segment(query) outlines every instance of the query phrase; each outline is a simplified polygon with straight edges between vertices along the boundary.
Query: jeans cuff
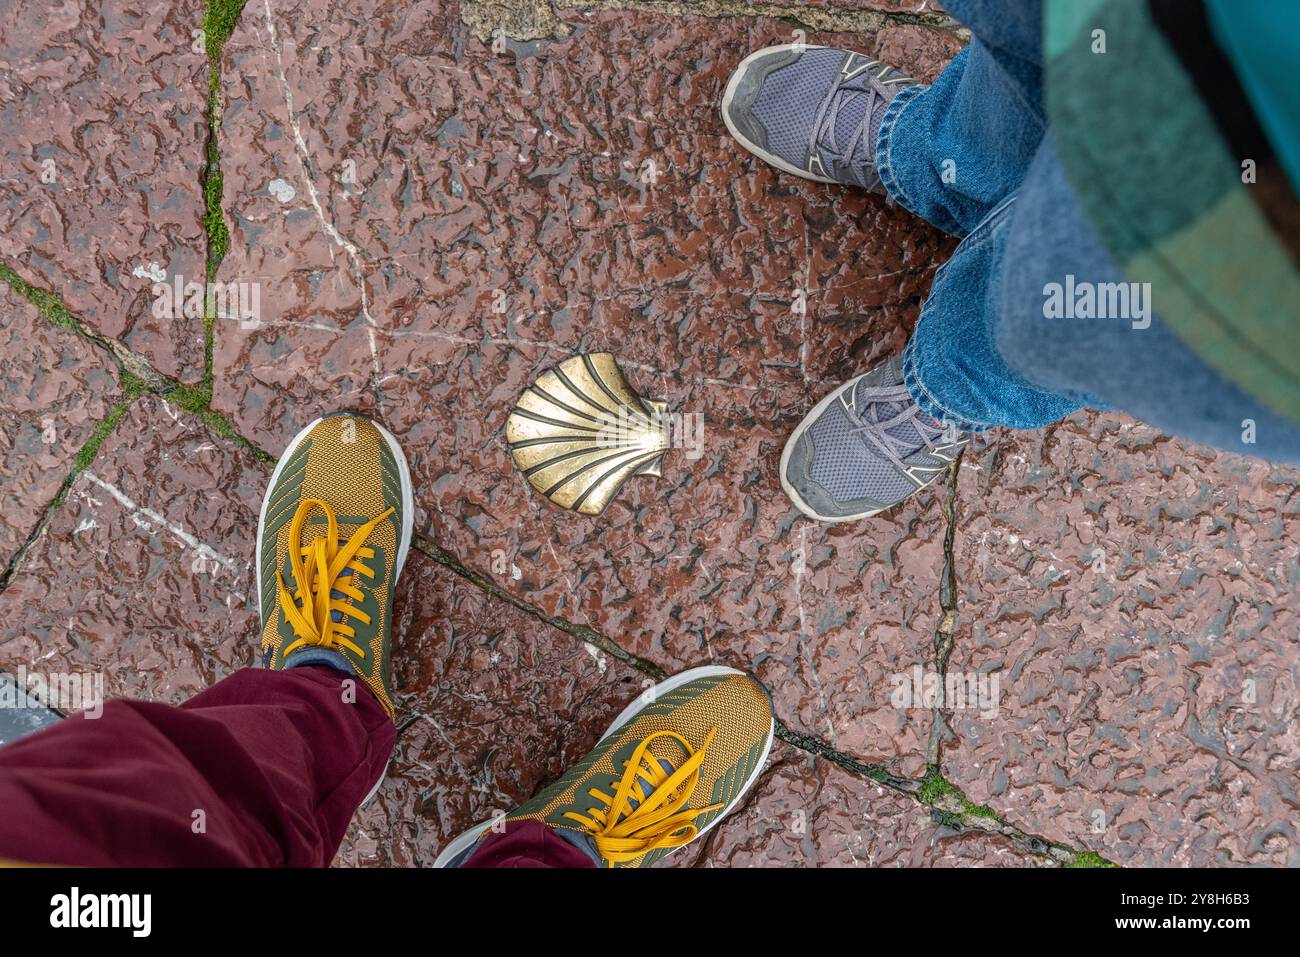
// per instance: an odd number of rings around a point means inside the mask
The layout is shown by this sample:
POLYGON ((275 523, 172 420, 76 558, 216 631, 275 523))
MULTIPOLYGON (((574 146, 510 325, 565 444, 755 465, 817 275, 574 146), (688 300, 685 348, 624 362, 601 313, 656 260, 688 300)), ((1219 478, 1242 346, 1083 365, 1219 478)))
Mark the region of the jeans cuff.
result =
POLYGON ((903 359, 903 379, 910 395, 924 413, 939 422, 952 425, 959 430, 970 433, 984 432, 992 428, 993 424, 972 421, 955 414, 938 403, 921 382, 916 365, 917 360, 915 350, 916 338, 915 333, 905 348, 903 359))
POLYGON ((930 87, 923 85, 915 85, 900 91, 888 106, 878 131, 875 147, 875 156, 877 171, 886 192, 893 200, 913 214, 923 218, 917 206, 909 198, 898 180, 893 168, 891 154, 893 127, 907 106, 930 87))

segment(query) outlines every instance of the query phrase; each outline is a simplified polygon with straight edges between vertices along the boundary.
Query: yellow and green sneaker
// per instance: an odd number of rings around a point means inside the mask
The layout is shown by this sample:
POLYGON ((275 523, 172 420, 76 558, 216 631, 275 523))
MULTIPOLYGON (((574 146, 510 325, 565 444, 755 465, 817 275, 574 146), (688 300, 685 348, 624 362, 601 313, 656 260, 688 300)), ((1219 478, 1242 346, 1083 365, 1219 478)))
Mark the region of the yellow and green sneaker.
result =
MULTIPOLYGON (((645 691, 618 716, 590 753, 554 783, 503 818, 504 822, 535 819, 563 832, 563 836, 609 867, 641 867, 650 865, 706 833, 734 808, 762 771, 773 741, 774 720, 768 691, 757 680, 733 668, 708 666, 685 671, 645 691)), ((460 865, 474 846, 491 831, 494 821, 486 821, 461 834, 441 852, 434 867, 460 865)))
POLYGON ((293 439, 275 467, 261 510, 257 542, 257 567, 264 667, 275 669, 322 663, 352 673, 373 692, 391 718, 394 713, 390 653, 393 597, 397 580, 409 551, 414 513, 412 485, 407 461, 395 438, 385 428, 363 416, 341 413, 317 419, 293 439))

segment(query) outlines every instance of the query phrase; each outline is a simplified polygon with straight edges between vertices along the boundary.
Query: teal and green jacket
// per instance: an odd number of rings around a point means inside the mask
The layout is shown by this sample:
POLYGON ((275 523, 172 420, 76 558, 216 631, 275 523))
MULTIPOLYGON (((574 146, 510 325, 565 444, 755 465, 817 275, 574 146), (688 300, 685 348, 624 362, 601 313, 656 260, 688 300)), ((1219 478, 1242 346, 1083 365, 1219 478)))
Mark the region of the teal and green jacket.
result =
POLYGON ((1278 413, 1300 423, 1300 79, 1300 2, 1296 0, 1046 0, 1044 59, 1047 110, 1067 174, 1088 220, 1132 281, 1151 281, 1162 318, 1186 344, 1229 381, 1278 413))

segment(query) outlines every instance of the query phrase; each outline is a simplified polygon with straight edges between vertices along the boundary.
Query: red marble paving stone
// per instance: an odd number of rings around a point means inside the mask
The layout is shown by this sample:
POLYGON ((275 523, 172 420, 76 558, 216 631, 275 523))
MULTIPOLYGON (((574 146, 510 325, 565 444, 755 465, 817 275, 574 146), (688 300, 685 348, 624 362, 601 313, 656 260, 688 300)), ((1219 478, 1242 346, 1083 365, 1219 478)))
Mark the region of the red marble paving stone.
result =
POLYGON ((871 53, 878 58, 913 77, 920 83, 933 83, 946 65, 965 46, 964 42, 948 31, 920 25, 904 24, 887 26, 877 33, 875 49, 871 53))
POLYGON ((429 866, 449 840, 477 823, 520 804, 581 759, 627 703, 641 693, 648 678, 529 615, 470 586, 452 572, 413 551, 402 581, 394 633, 395 678, 405 722, 389 773, 375 800, 357 814, 335 864, 429 866))
MULTIPOLYGON (((372 324, 378 312, 371 283, 392 290, 391 328, 402 329, 421 297, 412 294, 410 277, 392 257, 377 265, 370 253, 335 225, 339 212, 325 176, 341 176, 341 163, 330 162, 299 109, 315 109, 315 88, 309 83, 286 89, 280 74, 295 78, 297 41, 289 24, 283 23, 273 43, 264 5, 253 2, 246 9, 226 50, 226 104, 222 133, 225 207, 231 230, 231 249, 219 272, 222 281, 259 283, 261 300, 260 322, 221 321, 217 323, 214 356, 214 407, 234 415, 243 433, 270 450, 282 448, 301 426, 323 412, 345 407, 375 415, 378 370, 372 324), (313 143, 310 151, 299 146, 294 125, 313 143), (294 123, 290 123, 287 96, 294 97, 294 123)), ((339 40, 332 54, 311 59, 341 67, 363 47, 350 40, 339 40)), ((327 17, 321 29, 335 32, 355 20, 341 10, 337 21, 327 17)), ((358 168, 357 183, 366 184, 375 172, 363 165, 358 168)), ((430 285, 438 294, 451 294, 435 280, 430 285)), ((355 74, 335 87, 349 90, 355 74)), ((334 181, 345 203, 348 190, 334 181)))
POLYGON ((1042 433, 1003 433, 983 452, 968 452, 960 483, 958 562, 960 629, 951 667, 1000 676, 1002 704, 991 720, 955 710, 951 721, 957 740, 945 756, 945 769, 970 797, 1035 826, 1049 837, 1093 848, 1121 862, 1147 865, 1294 864, 1300 736, 1294 721, 1300 698, 1294 666, 1300 611, 1296 595, 1300 517, 1296 470, 1180 443, 1126 417, 1085 414, 1042 433))
POLYGON ((221 411, 231 411, 226 401, 232 394, 228 384, 237 384, 241 399, 238 429, 245 438, 277 457, 296 433, 320 415, 342 410, 375 416, 377 404, 370 329, 362 322, 340 333, 318 325, 284 321, 243 324, 235 320, 219 320, 217 326, 213 407, 221 411))
POLYGON ((254 659, 259 621, 252 572, 257 516, 270 468, 214 435, 193 417, 150 396, 134 405, 32 547, 16 577, 0 596, 0 615, 7 624, 0 645, 0 668, 11 670, 21 664, 44 671, 103 671, 106 695, 180 702, 254 659))
MULTIPOLYGON (((479 570, 508 558, 521 572, 500 582, 550 612, 589 622, 671 668, 716 659, 749 665, 781 692, 780 711, 800 726, 880 756, 919 755, 924 729, 888 704, 889 674, 911 665, 933 628, 936 548, 923 538, 941 527, 931 500, 849 531, 812 531, 811 543, 832 542, 809 575, 803 624, 792 608, 792 510, 779 491, 775 465, 784 436, 828 386, 816 378, 822 367, 846 376, 858 357, 897 349, 946 241, 871 198, 779 176, 729 141, 715 107, 727 74, 746 49, 783 39, 787 26, 767 21, 674 21, 623 13, 578 17, 574 36, 515 62, 474 41, 449 11, 405 4, 307 19, 276 9, 274 43, 264 9, 247 12, 226 53, 233 91, 223 130, 227 198, 237 247, 244 219, 259 221, 258 242, 276 252, 248 270, 277 269, 265 286, 276 296, 297 268, 322 269, 319 239, 304 249, 261 194, 269 177, 298 169, 297 197, 309 195, 300 162, 305 157, 327 217, 362 255, 337 257, 334 275, 363 272, 382 374, 380 412, 406 445, 431 535, 479 570), (500 437, 512 403, 531 380, 573 349, 616 351, 639 389, 681 411, 701 411, 719 438, 693 466, 670 454, 665 480, 633 482, 600 523, 559 512, 525 490, 500 437), (830 292, 825 327, 815 291, 806 317, 790 309, 795 280, 830 292), (291 90, 304 150, 285 129, 281 67, 291 90), (346 191, 335 173, 350 157, 366 189, 346 191), (665 159, 655 190, 641 189, 642 160, 665 159), (885 614, 863 603, 863 593, 884 595, 885 614)), ((324 354, 338 338, 329 329, 266 325, 234 344, 234 323, 219 323, 217 401, 255 441, 276 449, 309 417, 361 394, 368 355, 355 318, 330 370, 313 371, 307 389, 261 343, 324 354), (296 392, 243 370, 266 367, 296 392)), ((310 304, 290 295, 291 307, 272 314, 310 322, 310 304)))
POLYGON ((777 741, 766 770, 740 808, 716 827, 697 851, 695 844, 680 853, 691 866, 722 867, 776 867, 1026 866, 1038 860, 1002 837, 959 835, 932 822, 929 811, 912 799, 855 776, 777 741))
POLYGON ((193 32, 203 25, 201 0, 109 0, 51 5, 40 0, 17 0, 0 23, 0 127, 6 131, 0 149, 0 256, 36 285, 57 291, 72 311, 102 333, 124 341, 164 373, 193 382, 204 372, 202 320, 154 318, 151 273, 161 269, 170 283, 179 274, 186 281, 203 281, 206 251, 200 182, 205 163, 207 58, 193 49, 193 32), (42 182, 46 169, 54 170, 54 182, 42 182))
MULTIPOLYGON (((922 225, 899 207, 868 207, 860 219, 842 218, 836 221, 836 250, 825 245, 812 264, 805 369, 813 380, 840 382, 868 369, 904 348, 930 287, 934 270, 948 258, 956 241, 922 225)), ((846 206, 874 204, 872 198, 845 192, 840 202, 846 206)))
POLYGON ((0 565, 6 565, 39 524, 43 509, 53 501, 63 481, 73 469, 77 454, 109 411, 119 388, 116 366, 76 334, 52 325, 6 284, 0 282, 0 353, 6 357, 6 373, 0 381, 0 542, 0 565))

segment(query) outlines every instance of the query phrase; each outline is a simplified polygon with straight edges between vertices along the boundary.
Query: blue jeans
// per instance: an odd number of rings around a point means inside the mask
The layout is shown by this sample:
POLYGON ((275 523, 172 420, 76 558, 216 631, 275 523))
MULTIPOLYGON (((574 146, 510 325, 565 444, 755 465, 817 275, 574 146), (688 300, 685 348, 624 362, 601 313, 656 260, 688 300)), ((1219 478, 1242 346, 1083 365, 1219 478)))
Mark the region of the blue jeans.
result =
POLYGON ((1176 338, 1153 309, 1130 318, 1045 318, 1048 285, 1128 282, 1085 220, 1066 179, 1044 111, 1041 62, 1041 4, 1036 0, 946 0, 945 7, 972 29, 974 38, 931 86, 905 89, 889 106, 877 139, 877 162, 887 191, 899 204, 938 227, 964 238, 951 259, 939 269, 904 358, 904 378, 914 398, 929 415, 973 432, 999 426, 1025 429, 1042 427, 1083 407, 1126 411, 1164 431, 1235 452, 1300 464, 1300 429, 1226 381, 1176 338))

